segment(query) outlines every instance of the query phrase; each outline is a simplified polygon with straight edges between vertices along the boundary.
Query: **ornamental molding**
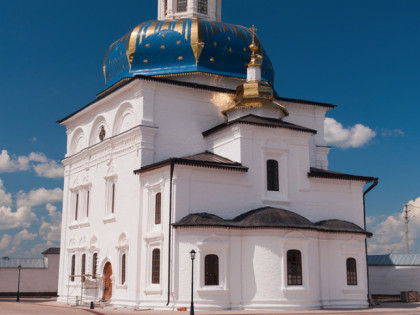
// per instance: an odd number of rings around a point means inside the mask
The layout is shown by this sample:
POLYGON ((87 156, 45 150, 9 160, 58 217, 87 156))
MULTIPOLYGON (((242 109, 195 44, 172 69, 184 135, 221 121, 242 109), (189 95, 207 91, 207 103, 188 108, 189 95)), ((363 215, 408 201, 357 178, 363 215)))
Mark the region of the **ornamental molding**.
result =
POLYGON ((67 170, 68 174, 80 172, 107 161, 118 158, 132 152, 137 152, 143 149, 152 150, 154 149, 154 136, 158 130, 154 127, 142 126, 137 126, 119 135, 106 139, 102 142, 85 149, 74 155, 64 159, 63 163, 67 170))

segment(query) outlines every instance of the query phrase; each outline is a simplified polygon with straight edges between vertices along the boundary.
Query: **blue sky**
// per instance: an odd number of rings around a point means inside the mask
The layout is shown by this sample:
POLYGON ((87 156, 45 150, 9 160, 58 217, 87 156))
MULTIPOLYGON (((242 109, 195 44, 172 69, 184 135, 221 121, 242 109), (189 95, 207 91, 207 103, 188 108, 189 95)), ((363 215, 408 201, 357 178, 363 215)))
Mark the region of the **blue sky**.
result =
MULTIPOLYGON (((413 0, 386 1, 332 0, 259 1, 260 6, 249 0, 224 0, 222 21, 247 26, 256 25, 260 39, 271 59, 276 73, 275 88, 280 96, 304 99, 337 104, 337 108, 328 112, 328 140, 333 147, 329 156, 331 170, 378 177, 379 185, 367 195, 368 229, 376 234, 369 242, 371 253, 400 252, 404 250, 402 236, 404 226, 400 215, 404 204, 410 201, 410 250, 420 254, 420 201, 419 161, 420 67, 420 2, 413 0)), ((150 0, 111 1, 107 0, 71 1, 42 0, 38 1, 0 1, 0 105, 0 256, 20 257, 37 256, 46 248, 59 245, 61 198, 63 181, 60 160, 65 155, 66 141, 65 128, 56 124, 57 120, 77 110, 91 101, 105 86, 102 71, 102 60, 108 46, 143 21, 157 18, 157 1, 150 0)))

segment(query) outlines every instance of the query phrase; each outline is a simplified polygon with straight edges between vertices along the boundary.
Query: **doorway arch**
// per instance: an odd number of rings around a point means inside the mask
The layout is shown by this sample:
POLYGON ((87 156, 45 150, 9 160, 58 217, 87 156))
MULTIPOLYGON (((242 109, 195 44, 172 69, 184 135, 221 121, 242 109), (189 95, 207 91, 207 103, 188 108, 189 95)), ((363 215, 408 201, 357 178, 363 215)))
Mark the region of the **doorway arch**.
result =
POLYGON ((102 300, 106 302, 108 302, 111 300, 112 294, 112 280, 111 275, 112 277, 112 267, 110 262, 107 262, 104 267, 103 271, 104 281, 103 293, 102 300))

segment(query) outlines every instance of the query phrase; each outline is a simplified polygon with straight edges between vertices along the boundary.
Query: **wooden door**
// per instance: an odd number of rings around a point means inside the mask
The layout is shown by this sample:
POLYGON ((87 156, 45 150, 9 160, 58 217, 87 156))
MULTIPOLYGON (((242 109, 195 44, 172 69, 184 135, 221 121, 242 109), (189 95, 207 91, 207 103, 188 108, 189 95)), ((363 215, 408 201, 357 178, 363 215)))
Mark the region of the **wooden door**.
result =
POLYGON ((103 273, 104 277, 104 281, 103 298, 102 296, 103 301, 110 301, 110 300, 112 296, 112 282, 111 278, 112 274, 112 268, 111 263, 107 262, 104 267, 103 273))

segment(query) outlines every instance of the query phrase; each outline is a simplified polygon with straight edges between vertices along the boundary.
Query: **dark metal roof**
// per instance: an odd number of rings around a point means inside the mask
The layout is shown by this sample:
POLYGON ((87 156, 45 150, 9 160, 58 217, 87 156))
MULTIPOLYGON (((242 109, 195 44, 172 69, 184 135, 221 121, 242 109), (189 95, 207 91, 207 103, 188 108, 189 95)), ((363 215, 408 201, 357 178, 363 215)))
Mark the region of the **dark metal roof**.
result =
POLYGON ((205 152, 181 158, 173 158, 167 159, 163 161, 151 164, 134 171, 135 174, 143 173, 149 171, 165 166, 172 164, 190 165, 191 166, 205 167, 223 169, 236 171, 247 172, 249 167, 242 166, 242 164, 213 153, 206 151, 205 152))
POLYGON ((205 137, 219 130, 235 124, 246 124, 259 126, 273 128, 283 128, 290 129, 315 134, 318 132, 312 129, 301 126, 283 121, 280 119, 266 118, 257 116, 250 114, 243 117, 236 119, 232 121, 223 123, 208 130, 202 133, 204 137, 205 137))
POLYGON ((371 266, 420 266, 420 254, 389 254, 385 255, 368 255, 368 265, 371 266))
POLYGON ((361 233, 365 232, 368 236, 372 236, 372 233, 364 231, 362 228, 355 224, 351 222, 346 221, 342 220, 333 219, 329 220, 323 220, 315 223, 315 225, 321 229, 324 229, 328 231, 346 232, 353 233, 361 233))
MULTIPOLYGON (((67 116, 57 121, 60 124, 103 98, 124 86, 135 80, 139 80, 157 82, 171 85, 184 87, 222 93, 231 94, 236 94, 236 91, 234 89, 230 89, 218 87, 202 84, 187 82, 179 81, 163 78, 141 75, 137 75, 131 78, 124 78, 118 82, 107 89, 98 94, 97 93, 97 98, 83 107, 67 116)), ((285 101, 293 103, 330 108, 336 107, 336 105, 325 103, 305 100, 288 98, 279 97, 275 91, 275 99, 281 101, 285 101)))
POLYGON ((324 178, 328 178, 346 180, 350 180, 361 181, 370 182, 378 179, 374 177, 362 176, 354 175, 342 173, 316 168, 311 167, 309 172, 308 173, 308 177, 324 178))
POLYGON ((60 247, 53 247, 49 248, 43 252, 42 253, 43 255, 50 254, 60 254, 60 247))
POLYGON ((265 229, 269 228, 280 229, 296 229, 313 230, 331 233, 349 233, 364 234, 370 237, 372 234, 364 230, 358 226, 350 222, 339 220, 327 220, 314 223, 302 216, 291 211, 272 207, 265 207, 249 211, 238 216, 232 220, 226 220, 216 215, 203 212, 190 214, 173 224, 174 227, 214 227, 235 229, 265 229))

